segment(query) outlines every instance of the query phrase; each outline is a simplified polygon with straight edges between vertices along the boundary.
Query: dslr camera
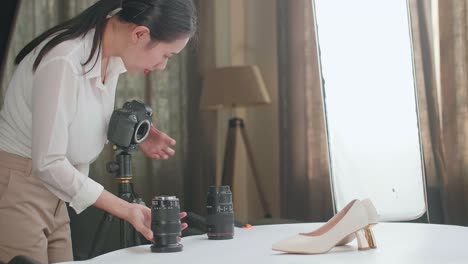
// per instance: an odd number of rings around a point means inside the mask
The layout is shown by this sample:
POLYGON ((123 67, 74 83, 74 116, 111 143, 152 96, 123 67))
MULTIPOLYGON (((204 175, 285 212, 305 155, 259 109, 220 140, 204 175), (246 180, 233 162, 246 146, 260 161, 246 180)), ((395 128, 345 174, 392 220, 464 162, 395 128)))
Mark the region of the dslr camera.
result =
POLYGON ((139 100, 133 100, 131 101, 125 102, 122 108, 114 110, 110 120, 107 136, 108 140, 120 148, 128 150, 132 150, 136 149, 136 146, 145 140, 149 133, 151 126, 151 121, 153 113, 152 109, 139 100))

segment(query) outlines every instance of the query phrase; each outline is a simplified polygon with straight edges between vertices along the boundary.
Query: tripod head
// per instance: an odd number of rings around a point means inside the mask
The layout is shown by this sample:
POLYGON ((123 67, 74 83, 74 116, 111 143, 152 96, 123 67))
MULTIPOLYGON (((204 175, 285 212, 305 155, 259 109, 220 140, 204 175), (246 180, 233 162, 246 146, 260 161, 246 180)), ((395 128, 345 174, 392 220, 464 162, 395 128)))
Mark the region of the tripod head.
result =
POLYGON ((111 161, 106 164, 107 171, 115 176, 118 184, 118 188, 119 196, 129 202, 133 202, 137 198, 134 192, 133 187, 132 181, 133 177, 131 160, 132 158, 131 153, 125 150, 121 150, 116 156, 114 161, 111 161))
POLYGON ((132 171, 131 161, 132 157, 130 152, 125 150, 121 150, 117 155, 116 153, 115 160, 111 161, 106 164, 106 168, 108 172, 114 175, 117 179, 122 180, 131 180, 133 176, 132 171))

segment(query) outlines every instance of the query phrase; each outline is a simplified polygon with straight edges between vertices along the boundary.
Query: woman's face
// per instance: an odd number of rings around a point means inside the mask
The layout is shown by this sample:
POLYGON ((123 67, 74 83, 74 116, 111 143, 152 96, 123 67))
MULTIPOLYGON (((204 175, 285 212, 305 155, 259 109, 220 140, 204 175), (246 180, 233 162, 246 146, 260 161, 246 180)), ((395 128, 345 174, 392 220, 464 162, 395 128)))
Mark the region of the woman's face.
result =
POLYGON ((132 33, 131 40, 122 53, 121 57, 128 72, 140 72, 146 74, 154 70, 161 70, 165 69, 169 58, 178 53, 185 47, 189 40, 188 36, 169 42, 153 42, 146 27, 137 27, 132 33))

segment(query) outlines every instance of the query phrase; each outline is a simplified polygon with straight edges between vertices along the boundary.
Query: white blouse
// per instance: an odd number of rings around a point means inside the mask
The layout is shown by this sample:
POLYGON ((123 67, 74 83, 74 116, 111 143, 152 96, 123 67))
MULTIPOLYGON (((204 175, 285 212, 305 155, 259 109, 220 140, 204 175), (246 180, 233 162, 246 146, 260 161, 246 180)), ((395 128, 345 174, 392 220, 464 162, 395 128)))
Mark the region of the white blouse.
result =
POLYGON ((94 30, 91 30, 83 37, 61 43, 52 49, 42 60, 35 73, 32 72, 32 66, 39 50, 44 44, 26 56, 18 66, 6 91, 4 105, 0 113, 0 150, 32 159, 33 172, 53 194, 71 205, 78 214, 95 202, 103 191, 103 186, 89 178, 89 166, 99 155, 107 141, 107 127, 114 108, 115 92, 119 75, 127 70, 119 57, 110 57, 108 64, 105 84, 102 83, 101 72, 101 54, 98 49, 89 64, 83 66, 91 51, 94 30))

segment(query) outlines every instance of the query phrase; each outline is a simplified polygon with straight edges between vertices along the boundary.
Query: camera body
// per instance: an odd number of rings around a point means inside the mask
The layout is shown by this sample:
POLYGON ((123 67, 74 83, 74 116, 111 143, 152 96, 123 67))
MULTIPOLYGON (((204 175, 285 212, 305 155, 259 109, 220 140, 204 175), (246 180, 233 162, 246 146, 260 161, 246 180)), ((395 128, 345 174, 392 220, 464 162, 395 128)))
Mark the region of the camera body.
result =
POLYGON ((137 145, 145 140, 149 133, 151 126, 151 120, 153 113, 152 109, 139 100, 135 100, 131 101, 125 102, 122 108, 114 110, 110 120, 107 136, 108 140, 119 147, 131 150, 136 149, 137 145))

